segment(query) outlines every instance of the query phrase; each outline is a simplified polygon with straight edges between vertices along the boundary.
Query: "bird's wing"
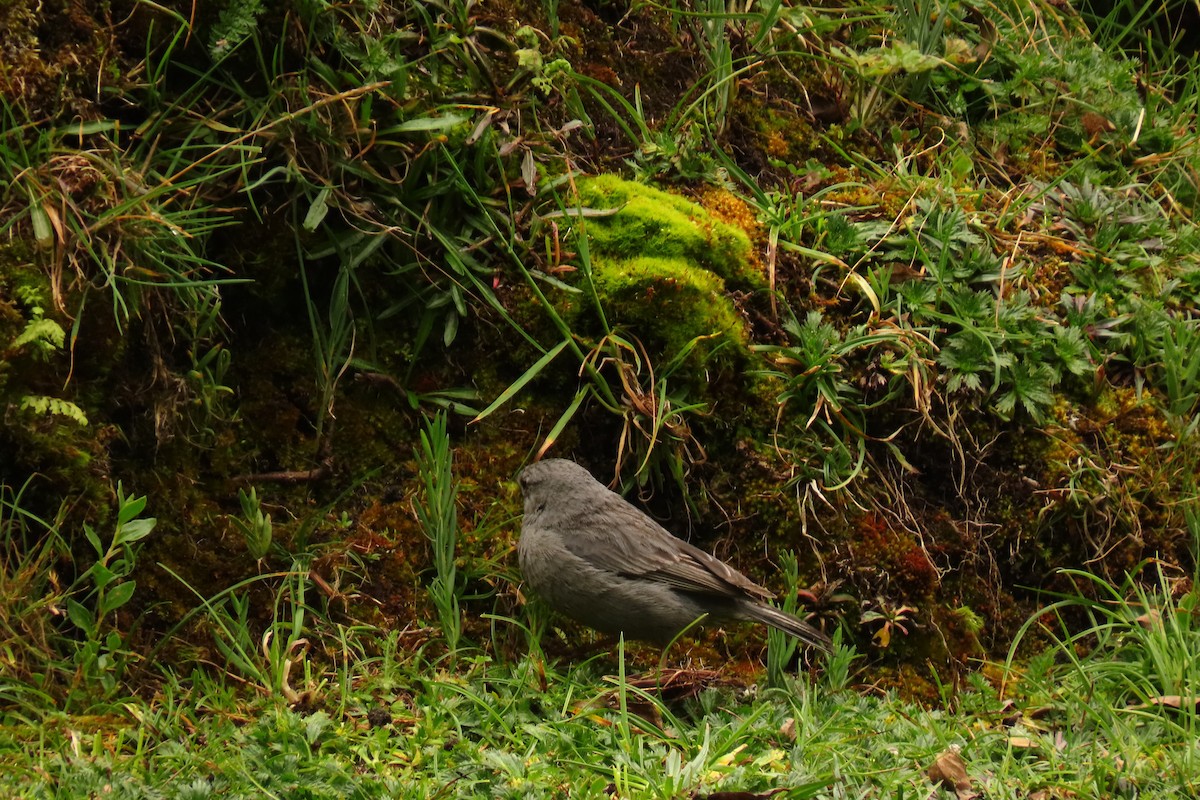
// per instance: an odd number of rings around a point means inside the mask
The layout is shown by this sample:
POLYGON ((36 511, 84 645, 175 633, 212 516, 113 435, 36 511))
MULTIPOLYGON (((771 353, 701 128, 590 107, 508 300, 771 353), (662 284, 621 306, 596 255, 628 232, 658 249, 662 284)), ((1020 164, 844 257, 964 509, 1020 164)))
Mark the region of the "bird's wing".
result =
POLYGON ((620 574, 657 581, 683 590, 732 597, 772 598, 771 593, 719 559, 675 537, 638 509, 617 498, 619 502, 605 503, 601 509, 593 508, 592 525, 599 523, 604 532, 603 539, 593 539, 579 533, 564 537, 567 547, 599 568, 620 574))

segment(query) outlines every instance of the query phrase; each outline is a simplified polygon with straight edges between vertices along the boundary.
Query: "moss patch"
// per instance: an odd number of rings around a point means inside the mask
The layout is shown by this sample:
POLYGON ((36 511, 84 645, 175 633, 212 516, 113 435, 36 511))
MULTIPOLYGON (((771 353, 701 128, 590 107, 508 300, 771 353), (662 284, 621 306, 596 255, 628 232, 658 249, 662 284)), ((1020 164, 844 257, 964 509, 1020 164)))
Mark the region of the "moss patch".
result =
MULTIPOLYGON (((748 357, 746 325, 727 288, 758 289, 766 285, 753 257, 749 238, 744 230, 721 221, 702 207, 674 194, 609 175, 579 181, 579 200, 582 207, 617 210, 609 216, 587 217, 579 229, 588 236, 593 284, 608 325, 641 341, 655 365, 684 362, 697 377, 702 367, 734 368, 748 357)), ((591 312, 592 302, 583 295, 576 303, 573 313, 578 321, 591 312)))
POLYGON ((694 342, 696 351, 715 356, 718 346, 736 345, 737 350, 744 348, 746 336, 740 317, 724 294, 725 286, 720 277, 695 267, 682 258, 641 257, 608 263, 594 274, 595 285, 605 307, 614 311, 622 327, 628 328, 652 352, 660 352, 666 361, 678 357, 694 342))
POLYGON ((680 196, 611 175, 603 175, 578 182, 580 203, 585 207, 621 210, 612 216, 588 218, 587 229, 594 257, 617 260, 649 255, 665 259, 678 258, 691 263, 697 268, 719 276, 735 288, 761 289, 767 286, 763 273, 754 267, 749 238, 743 230, 720 221, 702 207, 680 196))

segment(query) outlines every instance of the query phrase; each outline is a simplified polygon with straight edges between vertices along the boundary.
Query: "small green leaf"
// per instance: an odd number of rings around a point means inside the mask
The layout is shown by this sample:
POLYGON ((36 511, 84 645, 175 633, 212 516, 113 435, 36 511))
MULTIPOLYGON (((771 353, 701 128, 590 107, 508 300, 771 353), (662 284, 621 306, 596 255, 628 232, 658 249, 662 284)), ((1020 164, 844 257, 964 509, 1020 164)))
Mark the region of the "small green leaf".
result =
POLYGON ((54 245, 54 234, 49 216, 41 205, 34 204, 30 206, 30 216, 33 227, 35 240, 38 246, 43 249, 48 249, 54 245))
POLYGON ((103 596, 100 605, 99 613, 103 616, 125 605, 132 597, 134 593, 136 585, 135 581, 131 580, 120 584, 113 587, 112 591, 103 596))
POLYGON ((542 281, 558 289, 571 294, 581 294, 582 290, 559 279, 538 270, 532 269, 528 272, 534 279, 542 281))
POLYGON ((101 590, 105 589, 110 582, 116 577, 116 573, 105 565, 97 561, 91 568, 88 573, 96 587, 101 590))
POLYGON ((252 518, 260 511, 261 506, 254 487, 253 486, 248 494, 244 489, 238 489, 238 498, 245 517, 252 518))
MULTIPOLYGON (((125 498, 121 500, 118 515, 118 526, 125 524, 140 515, 145 508, 147 503, 146 496, 135 498, 125 498)), ((120 486, 117 491, 120 493, 120 486)))
POLYGON ((105 549, 95 531, 90 525, 84 524, 84 533, 86 538, 99 557, 104 555, 105 549))
POLYGON ((74 624, 90 638, 94 637, 95 633, 95 620, 92 612, 78 602, 73 599, 68 599, 66 604, 68 617, 74 624))
POLYGON ((451 113, 440 116, 428 116, 407 120, 394 127, 392 131, 402 133, 422 132, 446 130, 466 121, 470 118, 465 115, 451 113))
POLYGON ((302 224, 304 230, 311 232, 316 230, 327 214, 329 209, 328 200, 332 191, 331 187, 325 187, 319 192, 317 196, 310 205, 302 224))
POLYGON ((150 534, 153 530, 157 523, 157 518, 145 518, 132 521, 119 527, 116 537, 116 544, 127 544, 141 540, 150 534))
POLYGON ((108 133, 119 130, 120 124, 116 120, 108 119, 83 121, 63 126, 55 130, 55 135, 65 137, 79 137, 104 133, 108 133))
POLYGON ((450 312, 445 315, 445 321, 443 333, 443 340, 444 346, 449 347, 455 339, 458 331, 460 318, 458 313, 450 312))

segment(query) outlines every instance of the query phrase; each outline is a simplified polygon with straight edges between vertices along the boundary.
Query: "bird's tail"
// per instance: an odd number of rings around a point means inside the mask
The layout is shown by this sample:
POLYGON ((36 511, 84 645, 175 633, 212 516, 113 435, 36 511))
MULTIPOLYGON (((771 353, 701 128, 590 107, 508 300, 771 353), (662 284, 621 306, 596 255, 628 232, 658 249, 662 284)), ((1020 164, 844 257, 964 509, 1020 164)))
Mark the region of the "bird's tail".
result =
POLYGON ((828 636, 803 620, 766 604, 748 602, 743 604, 742 611, 746 618, 753 621, 764 623, 797 638, 802 643, 828 653, 832 652, 832 643, 828 636))

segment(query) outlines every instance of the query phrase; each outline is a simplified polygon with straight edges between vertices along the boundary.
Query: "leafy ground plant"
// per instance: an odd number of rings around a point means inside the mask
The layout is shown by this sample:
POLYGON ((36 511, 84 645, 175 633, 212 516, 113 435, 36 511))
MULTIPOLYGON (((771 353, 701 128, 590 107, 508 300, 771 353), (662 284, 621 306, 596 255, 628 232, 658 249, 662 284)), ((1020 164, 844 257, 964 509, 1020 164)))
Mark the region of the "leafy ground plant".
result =
POLYGON ((157 523, 157 519, 140 517, 147 504, 147 498, 127 496, 119 484, 117 490, 117 518, 111 538, 106 541, 90 526, 84 525, 84 535, 95 551, 95 562, 76 580, 72 596, 66 600, 67 616, 83 635, 84 640, 76 656, 78 667, 76 689, 85 694, 99 687, 104 694, 112 693, 117 687, 131 655, 123 635, 117 627, 115 613, 130 602, 136 589, 136 581, 131 577, 136 570, 141 541, 152 533, 157 523))
POLYGON ((458 486, 452 471, 452 457, 445 413, 438 413, 427 425, 421 436, 421 447, 417 454, 423 486, 423 496, 416 504, 417 516, 430 542, 434 572, 429 588, 430 597, 436 609, 447 646, 452 654, 457 650, 462 633, 460 602, 461 592, 456 565, 459 526, 457 504, 458 486))

